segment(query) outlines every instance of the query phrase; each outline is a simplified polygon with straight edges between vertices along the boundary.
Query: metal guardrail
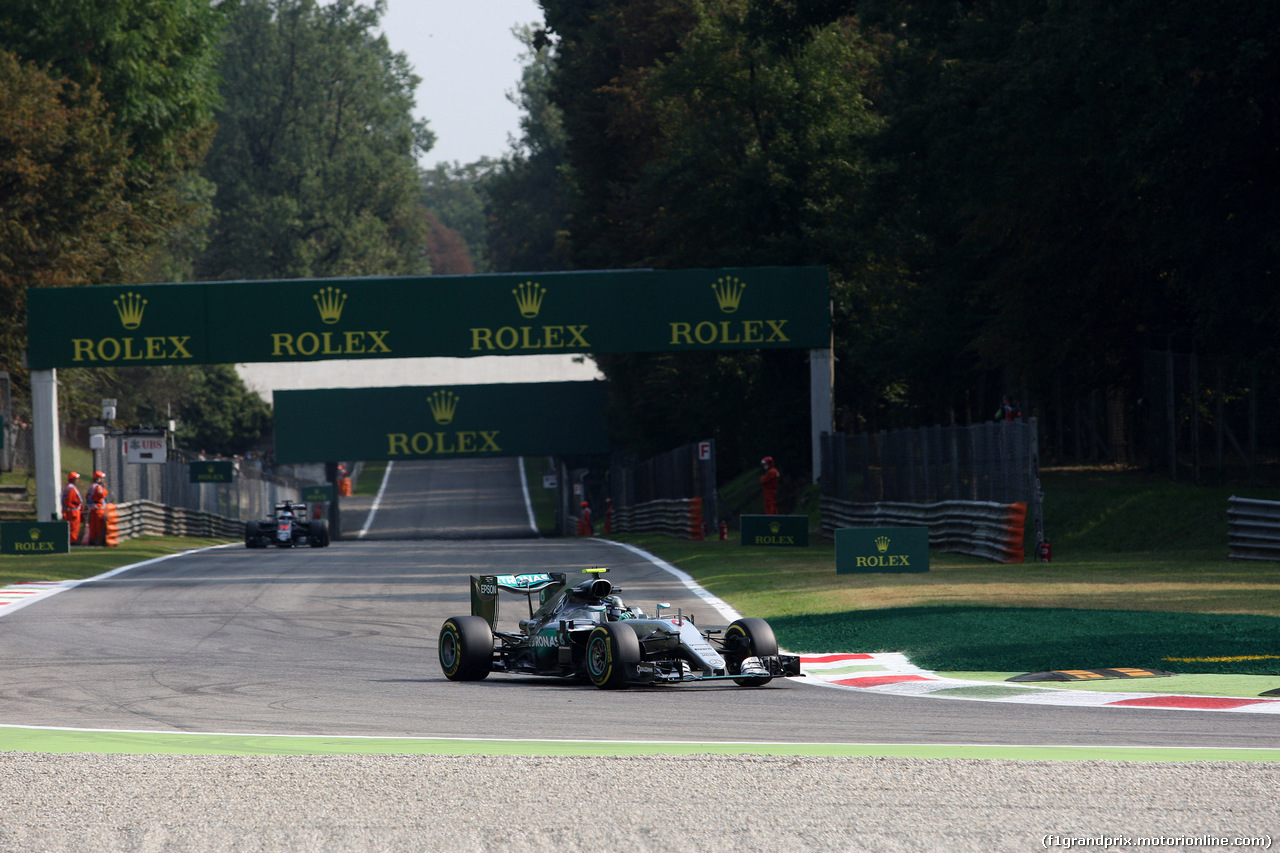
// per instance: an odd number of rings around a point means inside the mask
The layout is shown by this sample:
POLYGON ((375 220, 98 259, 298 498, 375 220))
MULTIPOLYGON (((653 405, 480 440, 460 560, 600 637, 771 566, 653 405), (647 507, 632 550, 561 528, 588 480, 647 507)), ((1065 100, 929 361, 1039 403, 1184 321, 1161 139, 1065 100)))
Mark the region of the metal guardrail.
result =
POLYGON ((903 429, 873 434, 822 434, 823 497, 866 504, 896 502, 930 505, 939 502, 995 502, 1001 504, 1025 503, 1034 546, 1045 537, 1039 476, 1038 421, 1033 418, 1024 421, 980 423, 964 426, 903 429))
POLYGON ((659 533, 679 538, 700 540, 706 537, 701 498, 685 499, 659 499, 628 507, 618 508, 614 510, 612 529, 619 533, 659 533))
POLYGON ((1227 518, 1228 522, 1229 558, 1280 561, 1280 502, 1243 498, 1232 496, 1228 500, 1227 518))
POLYGON ((1024 542, 1026 521, 1026 505, 1020 502, 1010 503, 967 501, 946 501, 929 504, 887 502, 869 503, 854 503, 833 498, 823 498, 821 506, 822 535, 834 539, 835 529, 851 527, 928 527, 930 548, 941 551, 967 554, 1006 563, 1019 563, 1025 560, 1024 542))
POLYGON ((213 538, 242 538, 246 522, 202 511, 170 506, 146 500, 138 500, 116 504, 117 512, 118 536, 123 539, 146 535, 181 536, 213 538))

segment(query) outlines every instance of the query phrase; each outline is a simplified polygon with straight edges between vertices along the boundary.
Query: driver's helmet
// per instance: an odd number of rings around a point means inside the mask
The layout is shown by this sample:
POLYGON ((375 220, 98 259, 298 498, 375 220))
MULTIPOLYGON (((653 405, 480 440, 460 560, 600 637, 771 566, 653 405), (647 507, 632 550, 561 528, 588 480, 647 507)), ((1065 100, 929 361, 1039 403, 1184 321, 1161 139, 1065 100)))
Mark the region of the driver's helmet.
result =
POLYGON ((631 613, 626 607, 619 596, 615 595, 611 595, 604 598, 604 603, 606 610, 607 621, 617 621, 631 617, 631 613))

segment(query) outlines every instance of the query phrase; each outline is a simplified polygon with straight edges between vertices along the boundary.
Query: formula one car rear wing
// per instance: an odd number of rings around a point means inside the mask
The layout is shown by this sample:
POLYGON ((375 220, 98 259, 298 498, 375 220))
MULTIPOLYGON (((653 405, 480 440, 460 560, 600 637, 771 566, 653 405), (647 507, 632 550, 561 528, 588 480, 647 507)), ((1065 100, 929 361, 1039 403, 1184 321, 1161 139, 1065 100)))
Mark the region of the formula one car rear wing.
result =
POLYGON ((533 612, 532 594, 539 593, 540 603, 544 602, 567 585, 568 578, 565 572, 531 574, 471 576, 471 614, 484 618, 493 630, 498 616, 498 591, 503 590, 523 594, 527 597, 530 616, 533 612))

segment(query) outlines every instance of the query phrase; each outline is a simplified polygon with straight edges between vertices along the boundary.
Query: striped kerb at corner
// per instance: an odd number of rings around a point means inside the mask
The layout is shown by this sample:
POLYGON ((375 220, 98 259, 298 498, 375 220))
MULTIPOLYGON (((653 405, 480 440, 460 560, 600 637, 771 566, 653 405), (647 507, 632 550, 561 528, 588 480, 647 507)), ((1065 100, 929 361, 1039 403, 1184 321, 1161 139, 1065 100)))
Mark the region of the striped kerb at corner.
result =
MULTIPOLYGON (((905 655, 898 653, 829 653, 800 655, 804 682, 832 688, 943 699, 1084 707, 1134 707, 1138 708, 1280 714, 1279 699, 1143 693, 1120 693, 1062 688, 1025 682, 1017 684, 946 678, 912 664, 905 655)), ((1133 668, 1100 671, 1068 671, 1081 680, 1121 676, 1140 677, 1152 671, 1133 668)))

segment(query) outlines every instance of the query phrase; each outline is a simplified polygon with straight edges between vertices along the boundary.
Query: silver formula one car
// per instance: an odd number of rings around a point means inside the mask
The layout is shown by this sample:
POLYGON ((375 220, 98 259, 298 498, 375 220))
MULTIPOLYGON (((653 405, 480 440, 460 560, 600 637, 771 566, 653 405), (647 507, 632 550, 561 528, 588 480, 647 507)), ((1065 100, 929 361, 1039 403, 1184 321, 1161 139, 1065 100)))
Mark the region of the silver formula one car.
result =
POLYGON ((593 577, 570 587, 567 573, 472 576, 471 581, 471 615, 451 617, 444 622, 439 635, 439 659, 446 678, 456 681, 482 680, 492 672, 546 675, 586 680, 606 690, 637 684, 657 684, 729 680, 746 687, 762 686, 775 677, 800 676, 799 657, 780 654, 773 631, 762 618, 739 618, 722 631, 698 629, 691 615, 663 613, 671 605, 658 603, 654 617, 624 603, 611 583, 602 577, 607 568, 584 569, 593 577), (518 633, 496 630, 499 591, 527 596, 529 616, 520 620, 518 633), (535 593, 541 605, 535 610, 532 602, 535 593))

